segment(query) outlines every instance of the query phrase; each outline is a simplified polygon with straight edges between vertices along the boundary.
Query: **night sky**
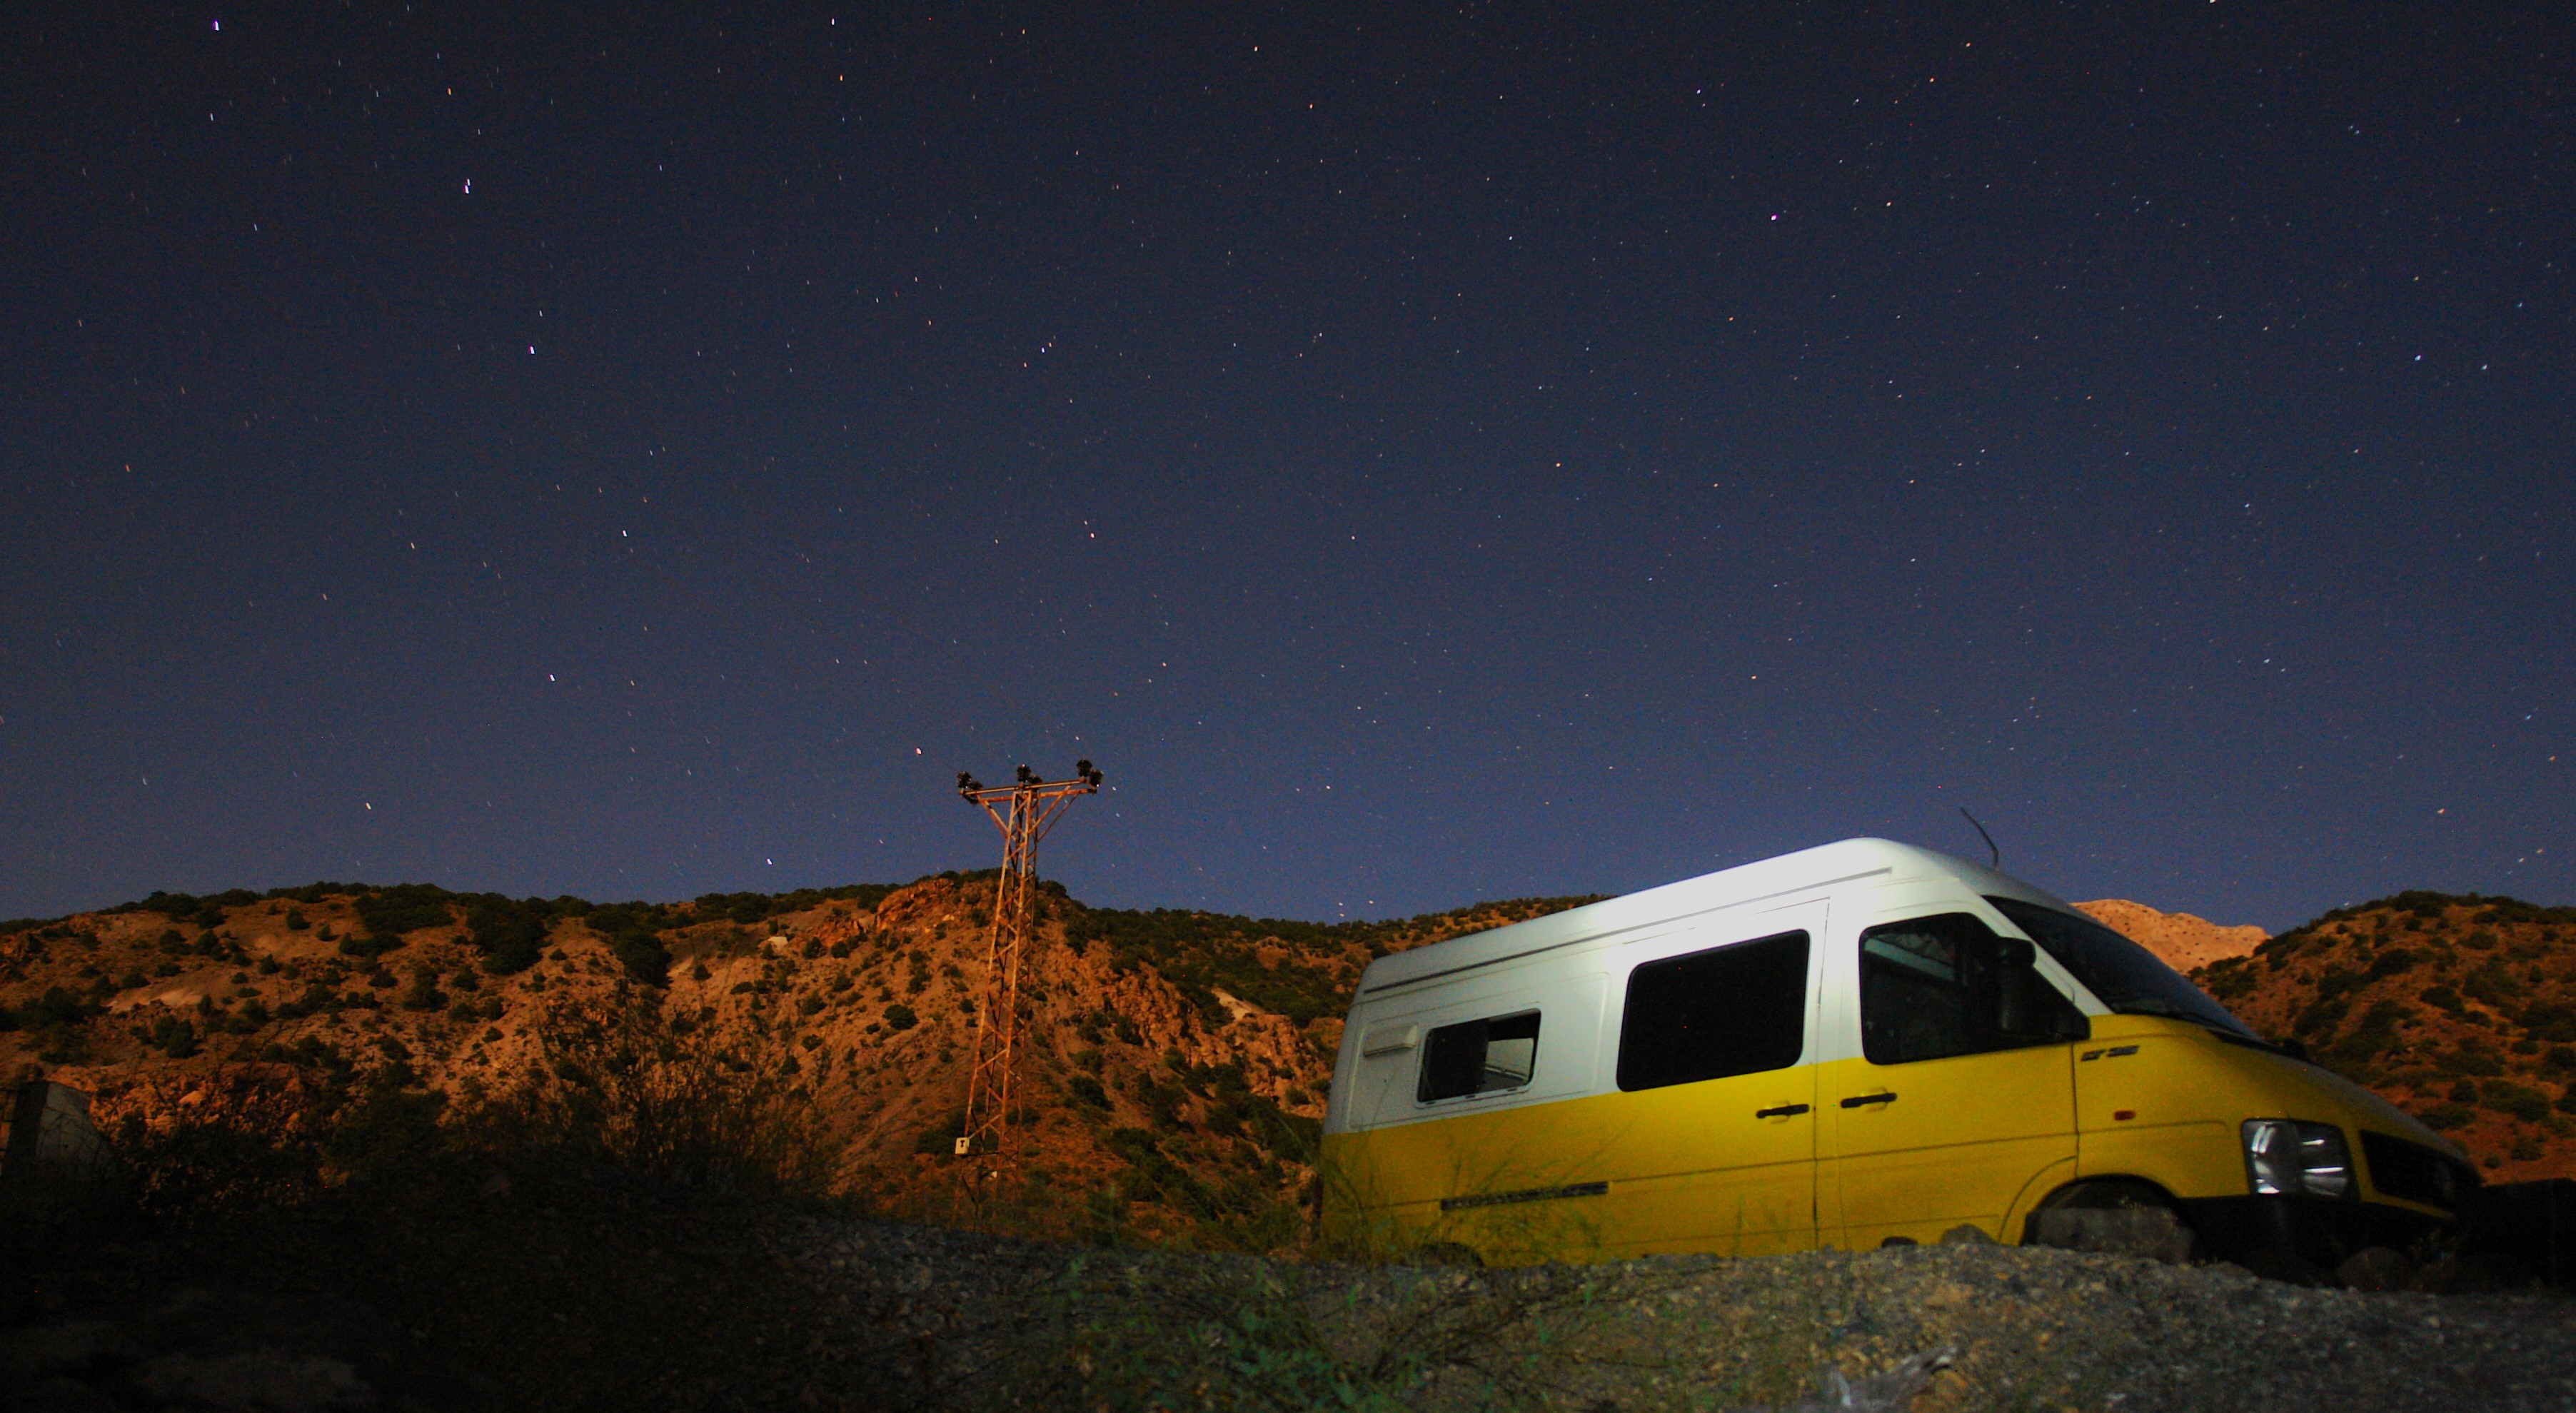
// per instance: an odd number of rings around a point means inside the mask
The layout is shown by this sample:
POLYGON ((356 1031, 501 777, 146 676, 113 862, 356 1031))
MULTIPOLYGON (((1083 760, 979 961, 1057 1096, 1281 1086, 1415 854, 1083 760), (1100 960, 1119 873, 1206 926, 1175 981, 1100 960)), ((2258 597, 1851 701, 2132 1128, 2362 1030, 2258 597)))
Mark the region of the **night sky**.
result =
POLYGON ((43 6, 15 14, 0 94, 0 915, 46 915, 147 894, 351 879, 609 899, 901 879, 997 862, 998 837, 950 782, 1098 761, 1111 788, 1075 806, 1040 858, 1080 899, 1320 918, 1397 915, 1503 896, 1629 890, 1841 837, 1876 833, 1982 859, 1969 808, 2033 883, 2275 928, 2410 886, 2576 902, 2576 518, 2570 16, 2566 8, 2226 4, 1732 8, 1755 18, 1569 8, 873 7, 43 6))

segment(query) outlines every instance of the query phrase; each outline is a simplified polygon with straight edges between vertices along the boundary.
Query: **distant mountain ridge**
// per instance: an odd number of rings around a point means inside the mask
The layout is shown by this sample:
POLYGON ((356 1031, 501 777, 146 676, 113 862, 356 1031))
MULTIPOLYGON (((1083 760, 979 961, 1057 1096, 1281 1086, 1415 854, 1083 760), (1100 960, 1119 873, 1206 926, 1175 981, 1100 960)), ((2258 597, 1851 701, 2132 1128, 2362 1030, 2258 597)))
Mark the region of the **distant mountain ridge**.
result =
POLYGON ((2166 913, 2140 903, 2119 899, 2099 899, 2074 905, 2097 921, 2141 944, 2178 971, 2188 972, 2224 958, 2248 955, 2269 938, 2258 925, 2218 925, 2188 913, 2166 913))

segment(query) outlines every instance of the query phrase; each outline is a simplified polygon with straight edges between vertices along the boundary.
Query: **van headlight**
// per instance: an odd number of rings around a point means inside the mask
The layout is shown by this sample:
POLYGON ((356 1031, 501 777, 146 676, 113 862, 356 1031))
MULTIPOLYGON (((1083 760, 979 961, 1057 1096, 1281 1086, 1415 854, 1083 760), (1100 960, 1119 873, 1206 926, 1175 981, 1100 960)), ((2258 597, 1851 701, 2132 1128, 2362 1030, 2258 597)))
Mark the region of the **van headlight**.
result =
POLYGON ((2242 1133, 2250 1190, 2256 1195, 2301 1195, 2334 1198, 2351 1191, 2352 1171, 2348 1148, 2341 1130, 2335 1125, 2276 1119, 2245 1120, 2242 1133))

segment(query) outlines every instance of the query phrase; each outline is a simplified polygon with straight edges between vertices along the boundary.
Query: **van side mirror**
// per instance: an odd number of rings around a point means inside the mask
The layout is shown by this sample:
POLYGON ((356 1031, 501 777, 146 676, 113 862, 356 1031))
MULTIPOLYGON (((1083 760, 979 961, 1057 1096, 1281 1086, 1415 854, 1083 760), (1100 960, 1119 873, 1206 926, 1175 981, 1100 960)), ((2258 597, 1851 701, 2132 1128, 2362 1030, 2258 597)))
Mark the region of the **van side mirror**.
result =
POLYGON ((2036 969, 2036 951, 2029 940, 1997 937, 1995 955, 1999 976, 1999 1027, 2003 1032, 2048 1041, 2082 1040, 2090 1037, 2090 1021, 2036 969))

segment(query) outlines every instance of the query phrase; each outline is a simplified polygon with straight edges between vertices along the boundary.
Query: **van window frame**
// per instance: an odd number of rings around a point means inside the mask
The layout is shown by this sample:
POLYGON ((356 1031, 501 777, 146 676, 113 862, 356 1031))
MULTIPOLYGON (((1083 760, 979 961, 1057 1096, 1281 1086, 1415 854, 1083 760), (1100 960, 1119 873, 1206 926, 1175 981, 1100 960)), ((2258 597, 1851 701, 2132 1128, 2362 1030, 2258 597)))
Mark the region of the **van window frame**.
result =
MULTIPOLYGON (((1868 1001, 1873 959, 1889 971, 1912 970, 1939 984, 1950 984, 1926 967, 1903 963, 1892 957, 1873 958, 1868 946, 1872 935, 1887 929, 1956 918, 1980 927, 1991 941, 2028 941, 1980 897, 1972 907, 1967 901, 1944 898, 1890 911, 1853 929, 1848 947, 1851 1054, 1877 1070, 1917 1064, 2065 1045, 2075 1038, 2032 1033, 2005 1043, 1936 1055, 1883 1059, 1871 1052, 1868 1001)), ((2030 974, 2075 1016, 2090 1021, 2084 1003, 2088 993, 2045 950, 2035 945, 2030 974)))
POLYGON ((1417 1109, 1524 1093, 1536 1083, 1539 1072, 1539 1043, 1543 1030, 1543 1007, 1529 1006, 1491 1015, 1469 1017, 1436 1026, 1425 1026, 1419 1043, 1414 1102, 1417 1109), (1489 1049, 1491 1026, 1526 1017, 1532 1019, 1528 1068, 1518 1084, 1504 1087, 1480 1088, 1460 1093, 1433 1096, 1428 1093, 1432 1065, 1441 1034, 1471 1026, 1487 1027, 1489 1049))
POLYGON ((1810 1025, 1820 997, 1820 965, 1825 951, 1820 928, 1799 925, 1759 936, 1743 938, 1642 961, 1631 967, 1624 981, 1617 1032, 1610 1046, 1612 1088, 1617 1092, 1632 1093, 1794 1069, 1809 1060, 1813 1044, 1810 1025), (1800 960, 1795 1016, 1796 1048, 1787 1061, 1781 1064, 1688 1078, 1631 1083, 1629 1044, 1637 1018, 1634 996, 1638 973, 1654 968, 1739 952, 1744 949, 1784 943, 1793 938, 1798 940, 1800 960))

